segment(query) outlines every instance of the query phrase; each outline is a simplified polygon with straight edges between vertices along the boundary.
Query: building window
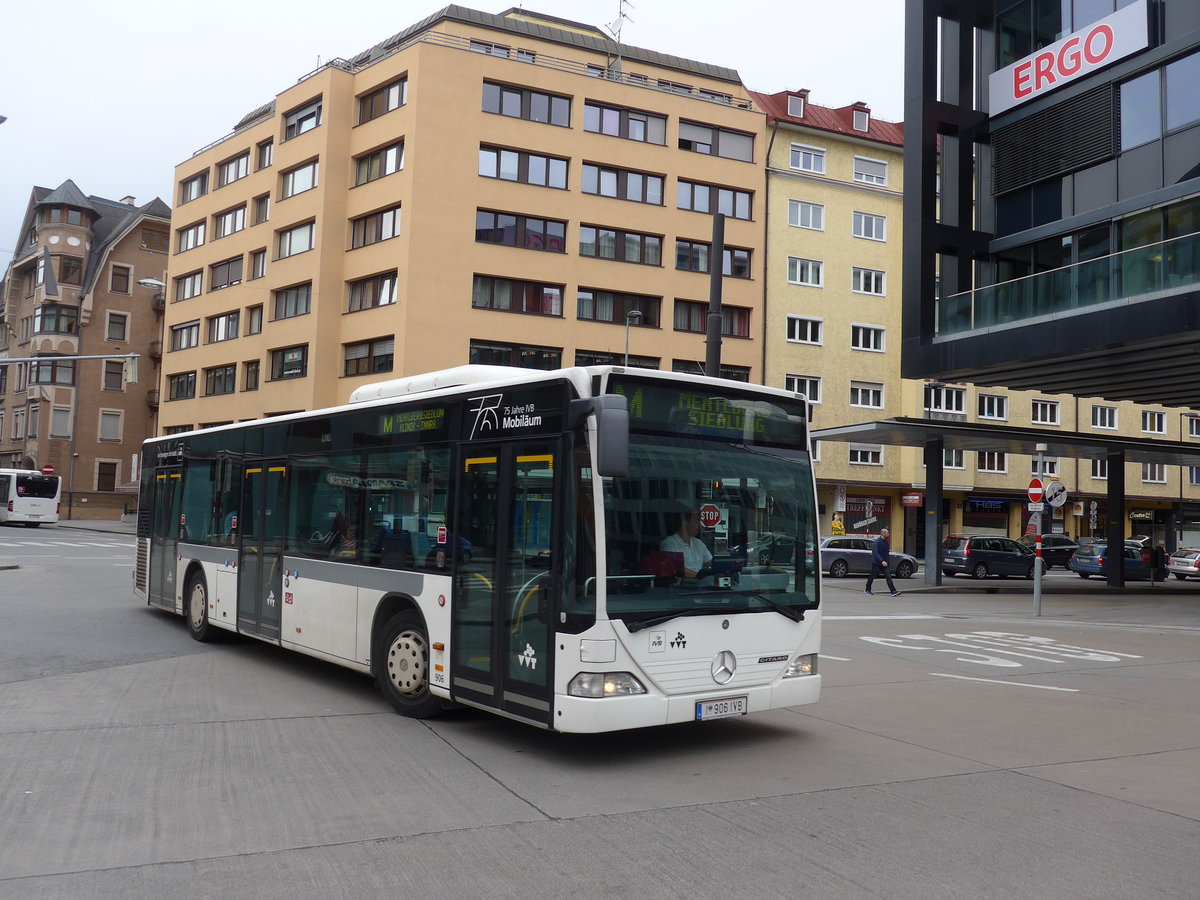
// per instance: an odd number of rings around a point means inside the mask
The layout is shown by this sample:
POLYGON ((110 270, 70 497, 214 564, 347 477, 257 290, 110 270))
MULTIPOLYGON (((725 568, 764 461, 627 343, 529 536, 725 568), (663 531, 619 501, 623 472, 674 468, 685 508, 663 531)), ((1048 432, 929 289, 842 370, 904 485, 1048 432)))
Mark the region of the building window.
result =
POLYGON ((278 232, 278 258, 286 258, 313 249, 315 242, 315 223, 309 222, 289 229, 278 232))
POLYGON ((822 320, 796 316, 788 316, 787 323, 787 341, 819 345, 822 343, 822 320))
POLYGON ((881 445, 866 445, 850 443, 849 448, 849 463, 855 465, 867 465, 882 466, 883 449, 881 445))
POLYGON ((562 316, 562 286, 486 276, 476 274, 473 279, 472 306, 478 309, 489 309, 548 316, 562 316))
POLYGON ((107 321, 106 336, 107 341, 122 343, 128 339, 128 328, 129 316, 123 313, 109 312, 107 321))
POLYGON ((566 252, 565 241, 566 222, 532 217, 510 213, 479 209, 476 214, 476 241, 515 247, 553 252, 566 252))
POLYGON ((169 251, 169 232, 158 228, 144 227, 141 232, 141 247, 146 250, 165 253, 169 251))
POLYGON ((979 451, 977 455, 977 471, 982 473, 999 474, 1006 474, 1007 470, 1007 462, 1006 453, 998 451, 979 451))
POLYGON ((926 392, 926 412, 936 413, 965 414, 966 390, 962 388, 940 387, 929 387, 926 392))
POLYGON ((1007 420, 1008 416, 1007 410, 1008 398, 1002 395, 981 394, 978 397, 978 417, 982 419, 990 419, 1007 420))
MULTIPOLYGON (((676 243, 676 268, 680 270, 706 273, 710 271, 709 257, 712 246, 706 242, 684 240, 678 239, 676 243)), ((750 250, 726 247, 724 251, 722 273, 729 277, 750 278, 750 250)))
POLYGON ((131 269, 127 266, 113 264, 110 274, 110 291, 116 293, 122 293, 126 294, 130 293, 131 269))
POLYGON ((352 312, 394 304, 397 297, 397 270, 349 283, 349 294, 348 311, 352 312))
MULTIPOLYGON (((703 333, 707 332, 708 303, 682 300, 677 299, 674 304, 674 330, 695 333, 703 333)), ((745 338, 749 337, 750 325, 750 309, 721 305, 722 335, 745 338)))
MULTIPOLYGON (((51 437, 68 438, 71 436, 71 409, 68 407, 55 407, 52 409, 51 432, 51 437)), ((0 417, 0 436, 3 432, 3 419, 0 417)))
POLYGON ((679 179, 677 185, 677 205, 679 209, 694 211, 708 214, 719 212, 729 217, 749 220, 752 215, 752 193, 747 191, 679 179))
MULTIPOLYGON (((65 386, 75 385, 75 360, 64 357, 45 357, 30 365, 29 384, 51 384, 65 386)), ((19 391, 22 386, 18 385, 19 391)))
POLYGON ((481 146, 479 153, 479 163, 478 172, 480 176, 541 186, 566 189, 568 163, 566 159, 551 157, 520 151, 481 146))
POLYGON ((824 231, 824 215, 825 209, 824 205, 791 199, 789 203, 789 225, 797 227, 820 231, 824 231))
POLYGON ((1059 425, 1059 403, 1055 401, 1033 400, 1031 407, 1031 420, 1033 424, 1042 425, 1059 425))
POLYGON ((254 199, 254 224, 261 224, 269 220, 270 208, 270 194, 264 194, 254 199))
POLYGON ((308 345, 301 345, 272 351, 271 353, 272 367, 272 380, 278 380, 305 377, 307 373, 307 363, 308 345))
POLYGON ((509 46, 481 40, 471 39, 468 47, 472 51, 503 58, 507 58, 511 49, 509 46))
POLYGON ((361 375, 391 372, 393 368, 394 348, 394 338, 387 338, 344 345, 344 375, 348 377, 361 375))
POLYGON ((792 143, 790 149, 790 166, 794 169, 816 174, 825 174, 826 168, 825 163, 826 151, 821 148, 792 143))
POLYGON ((818 287, 823 286, 823 265, 822 261, 788 257, 788 283, 818 287))
POLYGON ((33 318, 33 334, 73 334, 77 331, 78 323, 78 307, 49 304, 45 304, 34 309, 33 318))
POLYGON ((1200 466, 1188 466, 1188 480, 1189 486, 1200 486, 1200 466))
POLYGON ((378 179, 402 170, 404 163, 404 142, 400 141, 356 159, 355 180, 355 185, 361 185, 378 179))
POLYGON ((116 486, 118 471, 118 463, 110 461, 97 461, 96 478, 96 492, 115 492, 116 486))
POLYGON ((254 360, 243 363, 243 391, 253 391, 258 390, 260 379, 260 360, 254 360))
POLYGON ((248 175, 250 155, 248 151, 238 156, 218 165, 218 187, 225 186, 248 175))
POLYGON ((879 241, 886 241, 886 217, 862 212, 856 210, 853 214, 853 236, 861 238, 879 241))
POLYGON ((964 452, 960 449, 944 448, 943 469, 958 469, 960 470, 965 468, 964 459, 964 452))
POLYGON ((196 272, 191 274, 177 278, 175 281, 175 300, 180 301, 189 299, 200 294, 202 287, 202 272, 196 272))
POLYGON ((71 256, 56 256, 58 274, 58 280, 60 284, 77 285, 82 284, 83 262, 80 258, 71 256))
POLYGON ((244 204, 236 208, 214 216, 214 239, 218 239, 239 231, 245 229, 246 206, 244 204))
POLYGON ((870 115, 869 111, 861 109, 855 109, 853 112, 853 129, 857 131, 865 132, 869 131, 870 119, 870 115))
POLYGON ((1092 427, 1100 429, 1113 430, 1117 429, 1117 407, 1096 404, 1092 406, 1092 427))
POLYGON ((882 384, 856 381, 850 381, 850 400, 849 405, 852 407, 878 409, 883 409, 883 399, 884 393, 882 384))
POLYGON ((787 99, 787 113, 789 117, 800 118, 804 117, 805 99, 803 96, 793 95, 789 95, 787 99))
POLYGON ((230 394, 235 392, 236 370, 236 364, 232 364, 205 369, 206 396, 230 394))
POLYGON ((606 105, 593 101, 585 101, 584 130, 588 132, 609 135, 642 142, 665 145, 666 117, 659 115, 625 108, 606 105))
POLYGON ((319 160, 314 160, 289 170, 281 174, 281 199, 285 199, 312 189, 318 185, 318 178, 319 160))
MULTIPOLYGON (((625 356, 621 353, 578 349, 575 354, 575 365, 582 367, 600 365, 625 365, 625 356)), ((639 356, 630 353, 628 357, 628 367, 635 368, 658 369, 660 364, 660 358, 639 356)))
POLYGON ((854 167, 853 178, 855 182, 874 185, 886 186, 888 166, 887 162, 856 156, 854 160, 854 167))
POLYGON ((468 362, 475 364, 502 365, 541 370, 553 370, 561 367, 562 352, 561 348, 555 348, 525 345, 509 344, 471 340, 468 362))
POLYGON ((1165 434, 1165 414, 1161 412, 1146 411, 1142 411, 1142 432, 1150 434, 1165 434))
POLYGON ((1108 459, 1099 458, 1101 459, 1093 458, 1091 461, 1091 478, 1094 480, 1107 480, 1108 476, 1108 459))
POLYGON ((617 168, 585 163, 582 167, 582 193, 616 198, 654 205, 663 205, 664 176, 617 168))
POLYGON ((810 404, 821 404, 821 389, 822 379, 818 376, 786 374, 785 379, 785 389, 798 393, 803 394, 810 404))
POLYGON ((577 318, 581 320, 606 322, 622 324, 627 321, 627 316, 630 312, 637 311, 642 313, 641 319, 636 323, 636 327, 659 327, 660 321, 661 298, 581 287, 578 291, 577 300, 577 318))
POLYGON ((266 252, 264 248, 251 253, 250 279, 255 279, 265 277, 266 256, 266 252))
POLYGON ((662 237, 600 226, 580 225, 579 254, 583 256, 656 266, 661 265, 662 237))
POLYGON ((852 292, 877 296, 885 296, 886 292, 885 272, 877 270, 854 267, 852 271, 852 292))
POLYGON ((566 127, 570 127, 570 98, 512 86, 483 82, 482 110, 489 113, 566 127))
POLYGON ((188 349, 199 345, 199 320, 171 326, 170 343, 170 350, 175 351, 188 349))
POLYGON ((1031 477, 1057 477, 1059 473, 1059 462, 1058 458, 1050 457, 1043 457, 1039 473, 1039 468, 1037 458, 1035 457, 1031 459, 1031 477))
POLYGON ((178 231, 178 252, 184 252, 204 244, 205 240, 205 222, 199 222, 187 227, 183 228, 178 231))
POLYGON ((1143 483, 1161 484, 1166 482, 1165 465, 1161 463, 1143 463, 1141 467, 1141 479, 1143 483))
POLYGON ((257 144, 257 169, 262 169, 271 166, 273 162, 273 148, 274 142, 270 139, 257 144))
POLYGON ((247 335, 258 334, 262 332, 263 305, 256 305, 246 308, 246 328, 245 332, 247 335))
POLYGON ((180 183, 180 204, 184 204, 200 197, 207 193, 208 189, 208 172, 205 171, 185 180, 180 183))
POLYGON ((370 121, 406 104, 407 100, 407 78, 401 78, 395 81, 359 98, 359 125, 370 121))
POLYGON ((312 289, 311 282, 272 292, 274 296, 273 320, 278 320, 308 314, 311 310, 311 297, 312 289))
POLYGON ((285 130, 284 141, 289 140, 317 127, 321 123, 322 102, 321 97, 291 111, 284 116, 285 130))
POLYGON ((210 283, 209 288, 210 292, 241 283, 243 271, 243 256, 238 256, 230 259, 225 260, 210 267, 210 283))
POLYGON ((730 159, 753 162, 754 152, 754 136, 750 134, 689 121, 681 120, 679 124, 679 132, 678 147, 683 150, 730 159))
POLYGON ((851 324, 851 349, 883 352, 885 348, 885 328, 875 326, 851 324))
POLYGON ((234 339, 238 337, 240 315, 238 311, 234 311, 225 314, 212 317, 207 320, 207 343, 214 343, 234 339))
POLYGON ((1187 416, 1188 426, 1188 436, 1192 438, 1200 438, 1200 416, 1190 415, 1187 416))
POLYGON ((122 391, 124 388, 124 365, 122 361, 116 360, 106 360, 104 364, 102 390, 109 391, 122 391))
POLYGON ((400 205, 356 219, 352 221, 352 249, 372 244, 395 237, 400 233, 401 211, 400 205))
POLYGON ((195 371, 168 376, 168 398, 170 401, 195 398, 196 376, 195 371))

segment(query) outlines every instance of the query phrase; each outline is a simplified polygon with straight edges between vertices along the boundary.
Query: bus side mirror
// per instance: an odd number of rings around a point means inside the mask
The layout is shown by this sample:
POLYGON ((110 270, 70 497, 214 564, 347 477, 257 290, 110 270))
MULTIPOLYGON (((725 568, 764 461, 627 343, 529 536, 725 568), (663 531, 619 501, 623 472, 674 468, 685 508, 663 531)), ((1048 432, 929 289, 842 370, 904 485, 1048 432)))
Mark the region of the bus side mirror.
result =
POLYGON ((581 427, 587 414, 595 414, 597 429, 597 471, 600 476, 623 476, 629 473, 629 418, 627 397, 615 394, 605 394, 590 400, 575 400, 571 402, 568 417, 573 427, 581 427))

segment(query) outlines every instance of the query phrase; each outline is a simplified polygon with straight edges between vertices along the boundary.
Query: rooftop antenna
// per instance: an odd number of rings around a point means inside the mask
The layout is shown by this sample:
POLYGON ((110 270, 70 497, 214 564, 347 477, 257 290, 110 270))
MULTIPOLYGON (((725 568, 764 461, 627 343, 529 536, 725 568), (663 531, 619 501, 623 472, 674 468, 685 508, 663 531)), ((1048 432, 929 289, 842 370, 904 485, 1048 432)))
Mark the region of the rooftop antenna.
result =
POLYGON ((615 79, 620 79, 621 61, 621 34, 624 21, 633 21, 626 12, 626 7, 633 8, 633 4, 628 0, 619 0, 619 10, 618 15, 612 23, 606 26, 607 30, 612 34, 617 44, 617 51, 616 56, 612 64, 608 69, 610 76, 615 79))

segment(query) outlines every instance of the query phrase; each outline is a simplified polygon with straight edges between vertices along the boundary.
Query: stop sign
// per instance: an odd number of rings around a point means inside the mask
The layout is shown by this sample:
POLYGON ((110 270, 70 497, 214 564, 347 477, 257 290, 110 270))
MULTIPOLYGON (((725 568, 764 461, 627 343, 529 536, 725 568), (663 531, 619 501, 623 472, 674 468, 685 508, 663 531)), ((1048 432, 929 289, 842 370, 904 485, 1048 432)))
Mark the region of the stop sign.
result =
POLYGON ((50 464, 46 464, 41 467, 42 474, 47 476, 55 474, 55 467, 50 464))
POLYGON ((721 514, 719 508, 713 504, 705 504, 700 508, 699 513, 700 523, 706 527, 714 527, 721 522, 721 514))
POLYGON ((1041 480, 1037 478, 1032 478, 1028 487, 1028 495, 1031 502, 1041 502, 1043 495, 1043 486, 1041 480))

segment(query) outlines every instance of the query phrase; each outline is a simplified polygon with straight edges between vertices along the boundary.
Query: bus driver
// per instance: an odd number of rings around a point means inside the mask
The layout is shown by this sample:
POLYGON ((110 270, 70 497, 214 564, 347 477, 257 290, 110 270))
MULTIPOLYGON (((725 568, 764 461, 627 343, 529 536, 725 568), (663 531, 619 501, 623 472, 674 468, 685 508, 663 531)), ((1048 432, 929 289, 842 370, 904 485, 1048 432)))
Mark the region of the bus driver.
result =
POLYGON ((708 567, 713 558, 711 551, 699 538, 700 520, 698 512, 690 508, 680 512, 680 523, 676 532, 663 539, 660 543, 660 549, 665 552, 682 554, 684 577, 695 578, 710 574, 708 567))

